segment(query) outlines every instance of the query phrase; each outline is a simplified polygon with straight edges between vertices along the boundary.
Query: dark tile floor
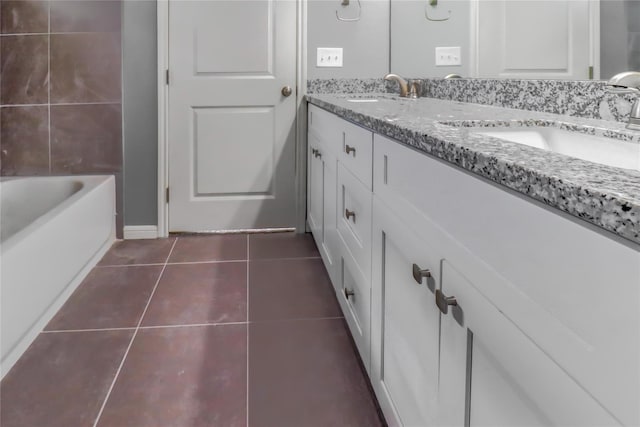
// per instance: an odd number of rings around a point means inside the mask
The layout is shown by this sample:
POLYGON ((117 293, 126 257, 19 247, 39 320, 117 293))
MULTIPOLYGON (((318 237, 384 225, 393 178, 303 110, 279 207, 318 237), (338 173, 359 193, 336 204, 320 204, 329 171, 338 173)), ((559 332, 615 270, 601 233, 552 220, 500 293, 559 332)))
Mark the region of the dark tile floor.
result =
POLYGON ((189 236, 150 241, 118 241, 99 263, 0 384, 0 425, 27 427, 209 427, 258 426, 271 427, 372 427, 383 426, 317 249, 309 235, 275 234, 265 235, 189 236))

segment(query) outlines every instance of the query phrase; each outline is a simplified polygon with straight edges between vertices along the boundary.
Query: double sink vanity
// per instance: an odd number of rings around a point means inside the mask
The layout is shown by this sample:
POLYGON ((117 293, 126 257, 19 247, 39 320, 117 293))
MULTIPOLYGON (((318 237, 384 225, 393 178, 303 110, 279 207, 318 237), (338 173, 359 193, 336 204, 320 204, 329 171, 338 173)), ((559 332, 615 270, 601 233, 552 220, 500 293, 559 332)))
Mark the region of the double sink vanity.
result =
POLYGON ((626 129, 624 123, 427 98, 409 99, 390 93, 308 94, 308 221, 384 415, 390 426, 490 426, 545 425, 606 426, 640 425, 640 132, 626 129))

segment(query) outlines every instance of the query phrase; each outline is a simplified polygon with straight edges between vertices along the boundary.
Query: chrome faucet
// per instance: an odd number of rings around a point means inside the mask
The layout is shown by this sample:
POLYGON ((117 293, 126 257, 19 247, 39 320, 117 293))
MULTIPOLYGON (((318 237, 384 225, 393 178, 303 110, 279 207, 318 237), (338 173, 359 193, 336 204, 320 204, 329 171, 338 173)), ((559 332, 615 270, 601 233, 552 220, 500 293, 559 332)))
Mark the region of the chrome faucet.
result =
POLYGON ((407 97, 409 93, 409 86, 407 81, 398 75, 397 74, 389 73, 384 78, 384 80, 389 81, 395 81, 399 84, 400 88, 400 97, 407 97))
MULTIPOLYGON (((640 77, 640 72, 623 72, 612 77, 607 84, 608 88, 610 92, 622 94, 627 93, 632 93, 640 95, 640 77)), ((635 101, 632 107, 628 123, 626 128, 633 130, 640 130, 640 96, 639 96, 635 101)))

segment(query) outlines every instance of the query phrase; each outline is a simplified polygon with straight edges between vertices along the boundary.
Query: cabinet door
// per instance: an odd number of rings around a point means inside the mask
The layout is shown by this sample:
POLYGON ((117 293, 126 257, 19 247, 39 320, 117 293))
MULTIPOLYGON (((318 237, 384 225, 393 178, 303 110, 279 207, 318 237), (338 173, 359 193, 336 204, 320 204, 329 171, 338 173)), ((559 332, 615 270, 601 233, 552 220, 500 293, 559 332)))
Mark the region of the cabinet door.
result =
POLYGON ((323 144, 315 134, 309 133, 308 138, 308 185, 307 208, 307 220, 317 246, 319 250, 332 282, 336 285, 335 281, 337 272, 335 256, 337 235, 337 216, 336 209, 337 173, 336 168, 337 161, 334 154, 323 144))
POLYGON ((309 226, 318 246, 320 246, 323 218, 323 168, 322 163, 318 155, 320 145, 320 141, 313 134, 309 133, 308 138, 308 159, 307 163, 308 175, 307 217, 309 226))
POLYGON ((439 257, 430 247, 430 237, 411 227, 420 223, 398 217, 374 196, 372 284, 371 379, 382 409, 390 425, 413 427, 435 425, 437 404, 439 340, 439 312, 434 303, 434 292, 439 281, 439 257), (414 263, 416 267, 416 279, 414 275, 414 263))
POLYGON ((334 286, 337 291, 337 276, 338 272, 337 251, 338 240, 337 225, 337 160, 334 154, 329 150, 324 149, 320 154, 319 161, 321 159, 323 184, 323 218, 321 240, 318 246, 325 265, 334 286))
POLYGON ((447 306, 447 314, 442 314, 441 324, 440 385, 440 425, 495 426, 610 426, 621 424, 611 415, 538 347, 513 323, 481 294, 474 285, 457 271, 446 260, 442 262, 442 298, 454 298, 457 305, 447 306))

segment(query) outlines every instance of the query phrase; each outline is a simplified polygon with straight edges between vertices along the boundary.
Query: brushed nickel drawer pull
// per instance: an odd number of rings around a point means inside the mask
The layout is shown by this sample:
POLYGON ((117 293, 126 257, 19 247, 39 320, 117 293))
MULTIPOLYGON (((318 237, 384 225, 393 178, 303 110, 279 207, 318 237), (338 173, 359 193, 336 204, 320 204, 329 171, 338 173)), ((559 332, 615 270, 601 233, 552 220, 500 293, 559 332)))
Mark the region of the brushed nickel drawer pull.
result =
POLYGON ((348 221, 351 217, 352 218, 354 223, 356 222, 356 215, 354 211, 351 211, 347 209, 345 209, 345 216, 348 221))
POLYGON ((346 288, 344 288, 344 294, 346 299, 348 300, 350 297, 355 296, 355 292, 353 290, 349 290, 346 288))
POLYGON ((345 145, 345 150, 346 154, 354 153, 353 154, 354 158, 356 155, 356 148, 354 147, 348 146, 350 145, 345 145))
POLYGON ((441 290, 437 289, 435 293, 436 304, 441 312, 446 315, 448 312, 448 306, 458 306, 456 298, 452 296, 450 297, 446 297, 441 290))
POLYGON ((418 265, 414 263, 412 269, 413 276, 415 281, 419 284, 422 284, 422 279, 424 278, 428 278, 432 277, 431 273, 429 269, 421 269, 418 265))

